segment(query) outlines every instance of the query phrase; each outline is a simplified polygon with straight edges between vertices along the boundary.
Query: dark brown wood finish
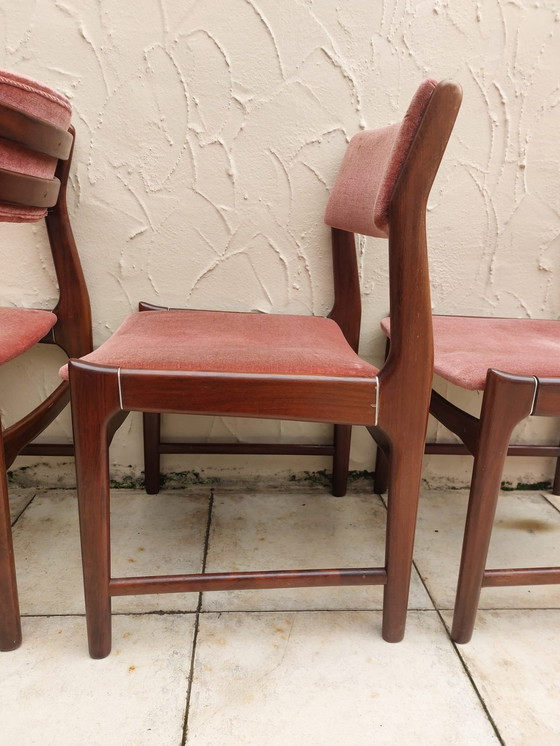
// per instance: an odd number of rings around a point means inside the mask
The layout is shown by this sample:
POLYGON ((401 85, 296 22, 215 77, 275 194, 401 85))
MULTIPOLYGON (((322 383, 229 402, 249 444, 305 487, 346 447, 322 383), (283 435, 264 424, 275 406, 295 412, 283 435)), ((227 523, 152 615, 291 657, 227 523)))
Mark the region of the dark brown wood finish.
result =
MULTIPOLYGON (((80 357, 93 349, 90 303, 88 293, 68 214, 66 196, 73 149, 72 144, 67 161, 59 161, 56 174, 61 186, 57 201, 45 218, 51 253, 59 290, 59 299, 53 311, 58 318, 53 330, 41 341, 61 347, 69 357, 80 357)), ((4 445, 7 468, 11 465, 18 454, 32 453, 36 455, 68 455, 68 444, 46 444, 43 452, 41 444, 36 444, 27 452, 27 445, 52 423, 70 401, 69 383, 61 381, 57 388, 37 407, 4 431, 4 445)), ((73 138, 75 133, 72 126, 68 132, 73 138)))
MULTIPOLYGON (((432 392, 430 410, 431 414, 462 440, 462 444, 426 444, 425 453, 461 455, 468 454, 474 455, 474 461, 452 627, 452 639, 458 643, 467 643, 472 638, 481 591, 485 587, 549 584, 560 583, 560 567, 504 568, 487 568, 486 563, 506 456, 560 456, 560 446, 510 445, 513 429, 528 416, 560 416, 560 379, 513 375, 490 369, 486 380, 480 417, 476 418, 457 407, 436 392, 432 392)), ((560 458, 557 463, 553 489, 557 494, 560 490, 560 458)), ((385 475, 383 462, 378 458, 377 468, 381 467, 378 485, 382 487, 385 475)))
POLYGON ((457 592, 452 632, 453 639, 460 643, 467 642, 471 639, 481 589, 484 578, 486 561, 499 492, 504 463, 513 429, 523 419, 531 414, 535 390, 535 380, 531 378, 512 376, 491 370, 488 374, 482 406, 474 463, 457 592))
MULTIPOLYGON (((431 391, 430 413, 461 439, 461 443, 425 443, 425 454, 450 455, 472 455, 474 459, 451 637, 458 643, 467 643, 472 638, 481 590, 485 587, 550 584, 560 583, 560 567, 506 568, 486 568, 488 551, 506 456, 536 456, 557 458, 552 491, 560 495, 560 446, 544 445, 518 445, 509 443, 514 427, 528 416, 560 417, 560 380, 553 378, 520 376, 489 369, 486 380, 480 417, 476 418, 448 401, 439 393, 431 391)), ((389 473, 386 455, 381 447, 377 454, 374 489, 381 494, 386 490, 389 473)), ((387 345, 387 358, 393 345, 393 320, 391 320, 391 340, 387 345)), ((462 340, 457 337, 457 348, 461 349, 462 340)))
MULTIPOLYGON (((70 361, 70 373, 88 633, 90 656, 104 658, 111 649, 111 596, 128 594, 247 588, 376 584, 384 585, 383 638, 398 643, 404 635, 420 477, 433 369, 430 293, 425 228, 426 201, 460 106, 461 90, 454 83, 440 83, 430 99, 389 202, 390 301, 395 338, 387 361, 377 379, 253 374, 236 374, 119 369, 83 361, 70 361), (116 416, 123 418, 128 410, 143 411, 147 450, 157 450, 157 457, 147 472, 147 489, 157 491, 159 479, 156 462, 163 447, 171 453, 174 444, 159 445, 160 412, 178 412, 336 423, 334 451, 344 473, 351 425, 364 424, 386 453, 389 478, 386 560, 383 567, 263 571, 231 573, 112 578, 110 574, 109 477, 107 447, 116 416)), ((358 345, 360 299, 352 301, 358 291, 354 236, 339 230, 333 232, 335 279, 335 302, 331 317, 339 323, 351 347, 358 345)), ((181 444, 179 448, 200 453, 198 444, 181 444)), ((230 451, 230 444, 217 444, 215 452, 230 451)), ((141 310, 158 311, 157 307, 141 304, 141 310)))
POLYGON ((11 525, 6 470, 2 445, 2 430, 0 424, 0 601, 1 605, 0 622, 0 651, 10 651, 19 647, 22 639, 14 557, 11 529, 11 525))
MULTIPOLYGON (((59 289, 59 299, 55 309, 57 320, 53 330, 41 341, 58 345, 70 356, 84 355, 92 349, 91 319, 88 295, 68 216, 66 194, 74 137, 73 127, 66 132, 5 105, 0 105, 0 136, 12 140, 43 153, 68 157, 67 161, 59 161, 53 183, 57 185, 54 201, 46 200, 51 208, 46 217, 47 232, 59 289)), ((12 650, 21 644, 21 632, 11 532, 6 471, 20 452, 38 455, 73 455, 73 445, 68 443, 28 444, 50 424, 69 402, 70 392, 68 382, 62 383, 41 403, 4 431, 0 448, 0 599, 2 607, 0 618, 0 650, 12 650)), ((19 190, 16 196, 9 188, 12 183, 9 172, 0 170, 0 201, 33 207, 39 204, 36 197, 39 180, 19 179, 19 190)))

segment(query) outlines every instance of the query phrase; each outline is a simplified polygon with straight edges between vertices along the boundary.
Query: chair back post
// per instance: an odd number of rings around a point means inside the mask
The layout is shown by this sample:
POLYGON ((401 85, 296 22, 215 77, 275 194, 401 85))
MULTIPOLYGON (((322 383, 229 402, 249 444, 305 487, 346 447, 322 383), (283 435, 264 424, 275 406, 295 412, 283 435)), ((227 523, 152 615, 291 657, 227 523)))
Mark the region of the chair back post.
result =
POLYGON ((54 207, 49 210, 45 219, 52 257, 59 288, 59 300, 53 311, 59 319, 54 329, 55 342, 71 357, 80 357, 93 350, 91 312, 88 292, 68 213, 67 202, 67 187, 74 148, 75 129, 72 125, 68 130, 72 136, 72 147, 68 158, 58 162, 55 176, 60 180, 59 197, 54 207))
POLYGON ((334 298, 334 303, 329 317, 338 324, 351 347, 356 351, 358 350, 361 322, 361 293, 354 234, 348 231, 331 227, 334 298))
POLYGON ((429 194, 454 124, 462 99, 461 89, 457 84, 443 81, 435 88, 392 193, 388 209, 389 229, 389 286, 391 329, 391 340, 389 354, 379 376, 380 385, 386 388, 394 384, 402 391, 403 380, 410 382, 411 398, 422 404, 429 399, 433 373, 433 342, 430 285, 426 231, 426 207, 429 194))

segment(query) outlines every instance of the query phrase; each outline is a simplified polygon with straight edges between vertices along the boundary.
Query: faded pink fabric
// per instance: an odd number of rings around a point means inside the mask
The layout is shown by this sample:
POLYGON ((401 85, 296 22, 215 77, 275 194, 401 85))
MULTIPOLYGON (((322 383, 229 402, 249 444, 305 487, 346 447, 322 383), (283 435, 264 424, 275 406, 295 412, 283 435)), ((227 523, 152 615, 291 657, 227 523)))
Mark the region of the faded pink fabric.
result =
MULTIPOLYGON (((487 372, 490 368, 514 375, 544 377, 560 377, 560 320, 543 320, 482 317, 433 316, 434 342, 434 372, 451 383, 470 390, 484 390, 487 372)), ((386 334, 390 337, 390 321, 387 317, 380 323, 386 334)))
POLYGON ((49 311, 15 308, 0 308, 0 365, 18 356, 32 347, 53 327, 57 320, 55 315, 49 311))
MULTIPOLYGON (((0 70, 0 100, 25 112, 64 129, 68 129, 71 119, 71 104, 65 96, 30 78, 10 72, 0 70)), ((10 171, 48 179, 53 178, 57 161, 56 159, 26 148, 16 143, 0 138, 0 168, 10 171)), ((9 222, 34 222, 45 216, 47 211, 43 208, 17 206, 0 203, 0 221, 9 222)))
POLYGON ((326 208, 325 222, 332 227, 371 236, 388 237, 388 210, 392 193, 429 101, 437 84, 435 80, 427 79, 418 88, 410 104, 403 121, 383 128, 358 133, 351 139, 326 208))
MULTIPOLYGON (((373 378, 377 373, 377 369, 360 358, 347 343, 339 327, 334 321, 320 317, 187 310, 139 312, 128 317, 114 334, 100 348, 80 359, 98 364, 131 369, 218 372, 294 375, 316 375, 373 378)), ((68 378, 68 365, 59 370, 62 378, 68 378)))

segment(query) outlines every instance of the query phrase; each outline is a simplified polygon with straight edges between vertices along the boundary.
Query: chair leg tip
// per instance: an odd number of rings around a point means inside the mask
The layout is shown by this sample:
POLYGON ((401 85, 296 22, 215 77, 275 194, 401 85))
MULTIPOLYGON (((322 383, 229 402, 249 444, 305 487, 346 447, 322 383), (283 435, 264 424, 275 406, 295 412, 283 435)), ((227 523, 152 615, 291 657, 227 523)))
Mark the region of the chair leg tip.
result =
POLYGON ((10 652, 15 650, 19 648, 22 643, 22 638, 20 634, 19 636, 10 638, 11 639, 0 641, 0 652, 10 652))
POLYGON ((383 629, 382 633, 382 637, 385 642, 392 643, 397 643, 401 642, 404 638, 405 631, 404 628, 398 628, 387 630, 383 629))
POLYGON ((461 632, 457 633, 452 630, 451 634, 451 638, 454 643, 462 645, 462 644, 466 644, 470 642, 472 638, 472 632, 465 633, 461 632))
POLYGON ((106 658, 110 654, 111 650, 110 648, 107 650, 101 650, 93 649, 93 651, 90 647, 89 652, 89 654, 91 659, 98 660, 106 658))

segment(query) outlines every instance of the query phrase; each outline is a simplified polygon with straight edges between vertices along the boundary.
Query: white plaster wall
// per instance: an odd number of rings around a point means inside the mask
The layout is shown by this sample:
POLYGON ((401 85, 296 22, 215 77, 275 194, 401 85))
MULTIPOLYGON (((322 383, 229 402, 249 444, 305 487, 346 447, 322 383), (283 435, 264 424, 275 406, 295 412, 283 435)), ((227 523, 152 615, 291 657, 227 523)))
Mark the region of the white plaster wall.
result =
MULTIPOLYGON (((464 104, 429 205, 429 226, 434 312, 558 318, 560 311, 560 75, 560 8, 554 0, 221 0, 86 0, 20 0, 0 6, 0 66, 35 77, 63 91, 72 99, 77 137, 71 201, 73 224, 91 294, 96 344, 104 341, 140 299, 175 306, 322 314, 331 306, 329 233, 322 221, 323 209, 347 140, 361 128, 386 124, 400 117, 421 78, 454 78, 464 87, 464 104)), ((47 307, 57 293, 41 227, 0 225, 3 265, 0 281, 0 303, 47 307)), ((1 370, 2 416, 7 423, 54 384, 60 356, 51 349, 35 351, 1 370)), ((384 348, 377 321, 387 312, 385 242, 370 238, 359 245, 364 301, 363 356, 379 363, 384 348)), ((305 424, 167 417, 166 432, 258 440, 272 437, 303 440, 324 436, 324 428, 305 424)), ((195 470, 210 474, 276 473, 328 467, 323 460, 169 457, 164 462, 165 470, 195 470)), ((114 442, 112 457, 118 471, 137 475, 141 470, 139 417, 131 417, 114 442)), ((426 461, 425 477, 432 482, 467 482, 469 460, 434 456, 426 461)), ((551 462, 522 459, 508 463, 508 478, 529 481, 550 477, 551 462)), ((351 468, 372 469, 374 449, 367 435, 355 433, 351 468)), ((560 438, 557 422, 539 420, 521 426, 520 440, 560 438)), ((70 437, 70 420, 66 413, 42 438, 70 437)), ((474 409, 480 404, 472 395, 461 400, 474 409)), ((37 466, 38 476, 48 480, 49 467, 37 466)), ((449 435, 432 425, 432 433, 445 440, 449 435)))

